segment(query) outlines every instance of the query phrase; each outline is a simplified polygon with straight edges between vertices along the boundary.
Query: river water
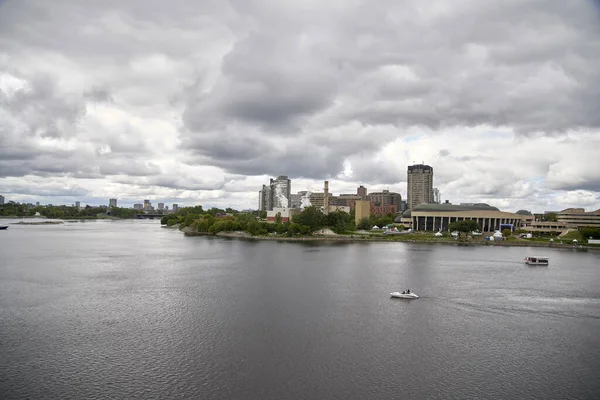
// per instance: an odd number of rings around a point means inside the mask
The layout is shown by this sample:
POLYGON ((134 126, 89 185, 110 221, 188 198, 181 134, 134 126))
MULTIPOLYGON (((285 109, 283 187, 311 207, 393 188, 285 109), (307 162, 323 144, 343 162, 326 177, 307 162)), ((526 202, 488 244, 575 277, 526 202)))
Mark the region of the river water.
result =
POLYGON ((0 398, 9 399, 193 398, 198 399, 507 399, 600 399, 600 253, 538 248, 504 247, 465 247, 403 243, 287 243, 183 236, 179 231, 159 227, 158 221, 81 221, 49 226, 12 225, 0 234, 0 398), (526 255, 549 255, 550 267, 528 267, 522 261, 526 255), (390 300, 389 292, 409 288, 421 296, 419 300, 390 300))

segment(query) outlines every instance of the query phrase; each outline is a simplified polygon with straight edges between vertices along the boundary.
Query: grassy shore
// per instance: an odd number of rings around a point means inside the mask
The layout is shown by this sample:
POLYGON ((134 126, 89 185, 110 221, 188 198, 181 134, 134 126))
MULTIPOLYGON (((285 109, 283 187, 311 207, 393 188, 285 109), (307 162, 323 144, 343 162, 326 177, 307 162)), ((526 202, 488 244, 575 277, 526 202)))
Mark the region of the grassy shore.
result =
MULTIPOLYGON (((464 246, 508 246, 531 247, 542 247, 572 249, 583 250, 600 250, 600 246, 594 245, 583 245, 568 243, 564 240, 561 243, 557 241, 553 242, 528 239, 523 239, 512 237, 508 240, 496 241, 488 241, 481 237, 476 237, 469 239, 456 239, 450 236, 437 237, 430 233, 416 233, 396 235, 384 235, 381 233, 368 234, 322 235, 300 236, 289 237, 284 235, 276 235, 252 236, 245 232, 221 232, 213 236, 228 238, 233 238, 251 240, 294 241, 299 241, 303 242, 310 241, 351 242, 396 242, 417 243, 442 244, 464 246)), ((185 236, 211 236, 211 234, 185 231, 185 236)))

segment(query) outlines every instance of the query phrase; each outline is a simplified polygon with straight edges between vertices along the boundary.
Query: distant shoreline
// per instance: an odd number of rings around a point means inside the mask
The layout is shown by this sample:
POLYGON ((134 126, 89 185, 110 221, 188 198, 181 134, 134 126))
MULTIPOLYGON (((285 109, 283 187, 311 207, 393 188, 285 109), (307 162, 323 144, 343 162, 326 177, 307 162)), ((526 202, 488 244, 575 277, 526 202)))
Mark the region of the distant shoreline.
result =
POLYGON ((249 240, 280 241, 291 242, 378 242, 401 243, 436 244, 462 246, 491 246, 514 247, 542 247, 549 248, 570 249, 582 251, 600 251, 600 247, 567 244, 532 242, 496 241, 477 241, 433 240, 407 239, 399 239, 399 236, 388 238, 378 236, 336 235, 326 235, 295 237, 279 236, 252 236, 245 232, 220 232, 214 235, 207 233, 187 231, 183 230, 184 235, 189 237, 198 236, 210 236, 222 238, 249 240))

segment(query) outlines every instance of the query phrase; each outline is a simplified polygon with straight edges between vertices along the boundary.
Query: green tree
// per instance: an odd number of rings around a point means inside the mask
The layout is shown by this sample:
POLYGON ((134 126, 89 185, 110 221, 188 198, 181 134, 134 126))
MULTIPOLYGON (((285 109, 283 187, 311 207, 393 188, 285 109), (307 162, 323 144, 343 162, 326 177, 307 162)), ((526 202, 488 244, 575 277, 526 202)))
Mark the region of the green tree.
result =
POLYGON ((323 227, 325 222, 323 213, 317 207, 311 206, 304 209, 304 210, 297 214, 293 216, 293 221, 301 225, 306 226, 312 231, 323 227))
POLYGON ((580 230, 581 234, 586 240, 590 238, 595 239, 600 239, 600 228, 589 227, 585 227, 580 230))
POLYGON ((365 217, 360 220, 357 227, 359 229, 365 230, 369 230, 372 226, 369 219, 365 217))
POLYGON ((276 224, 281 224, 282 220, 281 214, 282 213, 278 212, 275 217, 276 221, 276 224))
POLYGON ((507 228, 503 229, 502 233, 505 238, 508 238, 512 233, 511 229, 507 228))
POLYGON ((448 227, 450 231, 458 231, 459 233, 459 238, 461 233, 469 234, 468 233, 479 229, 479 227, 476 221, 470 220, 459 220, 461 221, 456 221, 451 223, 448 227))
POLYGON ((549 213, 545 213, 544 216, 545 220, 549 222, 557 222, 557 214, 554 212, 547 212, 549 213))

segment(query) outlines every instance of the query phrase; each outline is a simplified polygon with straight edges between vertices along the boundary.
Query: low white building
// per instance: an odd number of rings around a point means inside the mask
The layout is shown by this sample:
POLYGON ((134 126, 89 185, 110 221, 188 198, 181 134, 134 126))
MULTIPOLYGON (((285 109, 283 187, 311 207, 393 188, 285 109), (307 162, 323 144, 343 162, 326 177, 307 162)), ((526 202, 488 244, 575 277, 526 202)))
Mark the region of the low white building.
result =
POLYGON ((290 222, 294 214, 298 214, 299 210, 294 208, 283 207, 281 208, 273 208, 273 210, 267 210, 267 221, 272 222, 277 222, 277 215, 279 214, 281 218, 281 222, 290 222))

